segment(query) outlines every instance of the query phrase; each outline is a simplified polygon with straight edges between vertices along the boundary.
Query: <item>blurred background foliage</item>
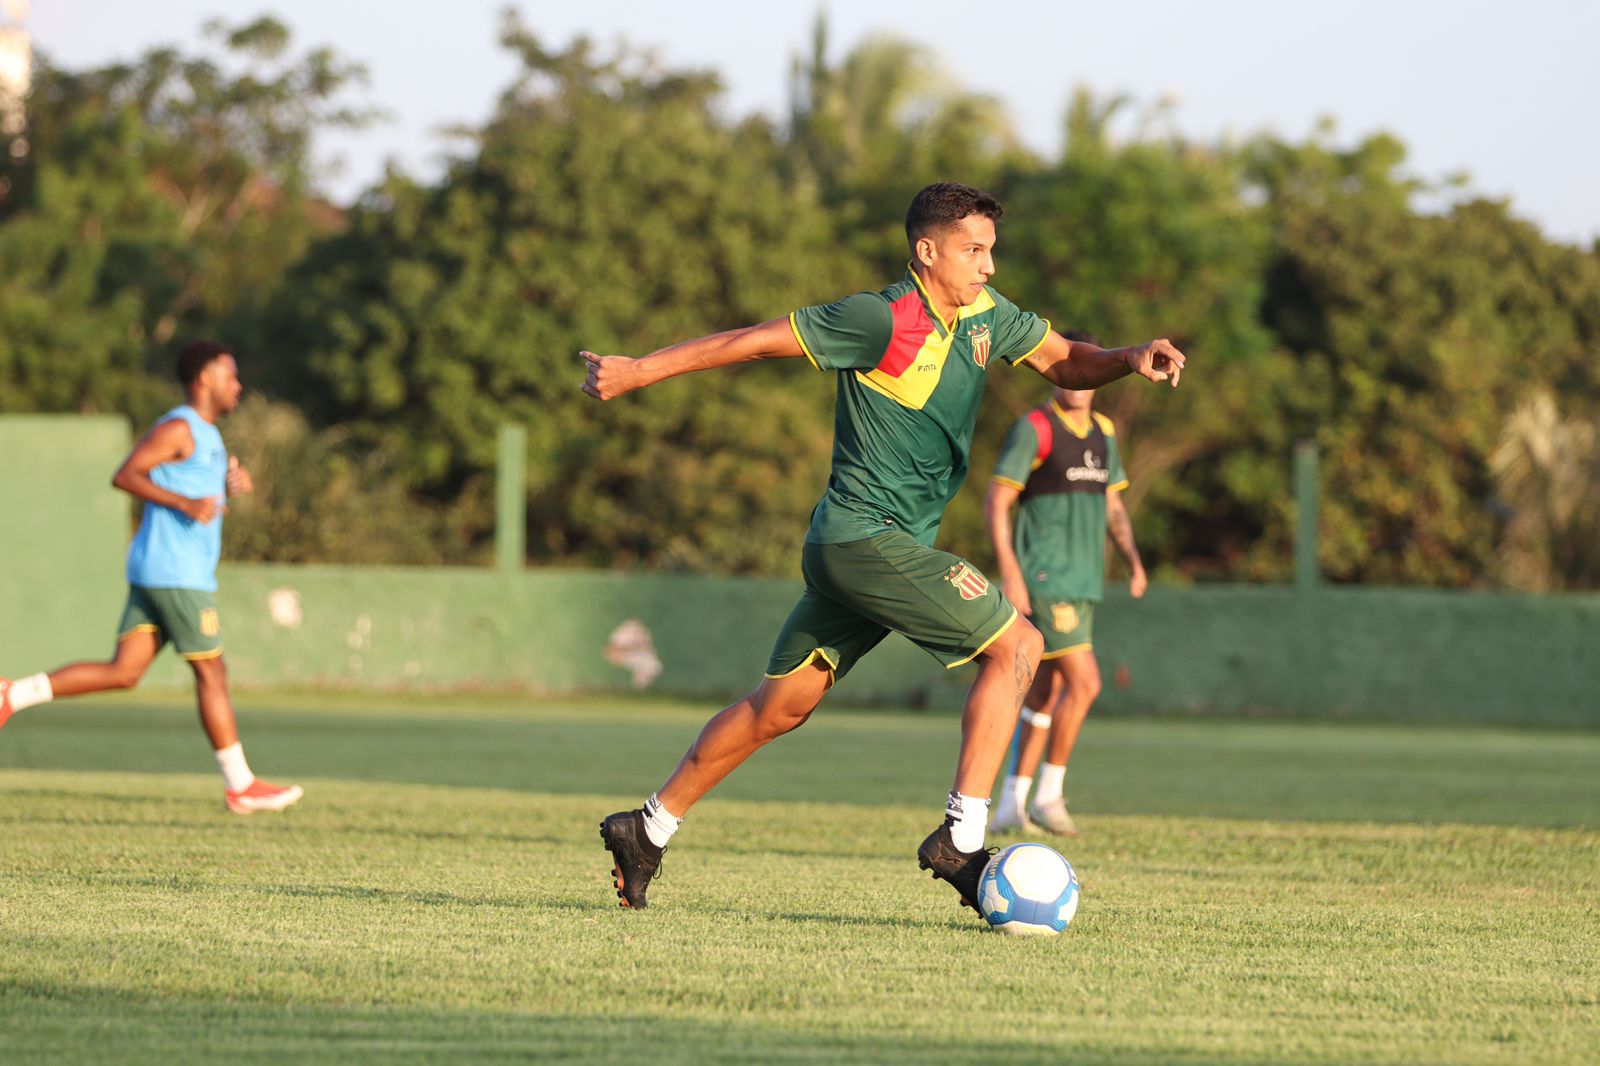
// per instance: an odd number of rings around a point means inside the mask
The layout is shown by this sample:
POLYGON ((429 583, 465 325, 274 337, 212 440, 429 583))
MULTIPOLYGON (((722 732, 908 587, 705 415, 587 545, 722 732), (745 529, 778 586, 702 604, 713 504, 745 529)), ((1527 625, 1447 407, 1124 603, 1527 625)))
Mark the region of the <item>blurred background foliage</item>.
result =
MULTIPOLYGON (((230 558, 303 562, 480 563, 491 555, 495 428, 508 420, 528 426, 529 562, 793 576, 807 517, 828 475, 833 382, 800 363, 769 364, 679 380, 605 407, 581 400, 579 349, 634 354, 894 281, 904 268, 903 209, 923 183, 954 178, 987 187, 1007 205, 994 285, 1024 307, 1117 345, 1167 335, 1195 360, 1182 390, 1115 384, 1097 401, 1117 422, 1132 483, 1127 497, 1146 559, 1165 580, 1286 580, 1291 563, 1291 445, 1312 438, 1322 447, 1322 564, 1332 581, 1549 590, 1600 588, 1600 251, 1552 242, 1501 202, 1451 196, 1407 173, 1404 145, 1383 134, 1342 146, 1330 124, 1302 144, 1269 137, 1202 145, 1173 133, 1163 106, 1078 92, 1064 104, 1065 148, 1052 160, 1023 149, 997 101, 962 89, 927 51, 893 38, 872 39, 833 60, 823 22, 791 70, 787 121, 726 116, 716 73, 665 69, 645 54, 578 41, 557 51, 511 14, 500 35, 523 68, 483 127, 459 130, 451 164, 431 183, 394 170, 352 205, 321 197, 312 150, 320 133, 375 121, 359 65, 328 50, 296 51, 288 29, 270 18, 209 27, 193 53, 163 48, 125 65, 72 72, 39 59, 23 156, 0 149, 0 411, 125 412, 141 426, 180 398, 170 368, 174 346, 192 335, 226 338, 256 394, 223 429, 255 474, 259 493, 234 505, 226 531, 230 558)), ((996 370, 981 418, 971 481, 947 516, 941 543, 988 563, 979 499, 1009 424, 1047 394, 1034 374, 996 370)))

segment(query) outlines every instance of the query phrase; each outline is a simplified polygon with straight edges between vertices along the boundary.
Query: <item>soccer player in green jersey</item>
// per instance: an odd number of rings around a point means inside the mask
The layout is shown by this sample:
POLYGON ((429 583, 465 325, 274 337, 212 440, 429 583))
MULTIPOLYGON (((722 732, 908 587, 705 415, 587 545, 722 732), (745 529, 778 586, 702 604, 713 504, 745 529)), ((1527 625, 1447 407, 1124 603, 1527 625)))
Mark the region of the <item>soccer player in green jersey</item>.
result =
POLYGON ((638 359, 585 352, 585 393, 604 402, 678 375, 760 359, 801 357, 837 378, 833 472, 807 532, 801 563, 806 588, 779 634, 760 685, 710 719, 668 779, 640 808, 609 815, 600 826, 622 905, 641 909, 668 841, 692 805, 761 746, 804 723, 831 685, 892 630, 903 633, 949 668, 975 661, 979 670, 964 707, 960 753, 943 823, 918 848, 919 864, 956 887, 964 903, 973 906, 985 861, 984 838, 991 789, 1043 648, 1039 633, 972 564, 932 547, 944 511, 965 477, 976 412, 990 364, 1026 365, 1061 387, 1094 388, 1132 373, 1176 385, 1186 357, 1164 339, 1113 351, 1067 340, 989 287, 1001 204, 972 186, 943 182, 921 190, 910 205, 905 226, 912 256, 906 276, 878 292, 863 292, 756 325, 683 342, 638 359))
MULTIPOLYGON (((1056 388, 1050 402, 1019 419, 1006 440, 985 500, 985 513, 1004 593, 1044 636, 1042 667, 1029 691, 1013 745, 1015 761, 1003 785, 993 827, 1030 830, 1036 825, 1056 834, 1077 835, 1062 792, 1066 766, 1082 724, 1102 686, 1092 644, 1094 610, 1103 593, 1105 541, 1108 533, 1131 568, 1130 594, 1141 598, 1148 583, 1120 492, 1128 486, 1112 421, 1091 409, 1093 391, 1056 388), (1032 808, 1024 806, 1047 741, 1049 750, 1032 808), (1010 510, 1020 502, 1014 537, 1010 510)), ((1066 337, 1098 345, 1092 334, 1070 333, 1066 337)))

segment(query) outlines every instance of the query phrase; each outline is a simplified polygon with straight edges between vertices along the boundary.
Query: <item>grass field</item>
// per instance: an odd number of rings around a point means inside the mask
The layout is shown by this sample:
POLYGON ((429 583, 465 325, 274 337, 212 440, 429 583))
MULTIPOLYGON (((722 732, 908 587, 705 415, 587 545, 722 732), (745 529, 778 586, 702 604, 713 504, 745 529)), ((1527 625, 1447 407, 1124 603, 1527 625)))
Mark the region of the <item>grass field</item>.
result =
POLYGON ((595 825, 607 811, 636 804, 674 762, 709 709, 678 704, 280 696, 246 699, 242 718, 252 763, 266 778, 304 783, 308 798, 284 815, 228 816, 188 699, 126 698, 27 710, 0 733, 0 1062, 539 1060, 657 1062, 1597 1062, 1600 1054, 1600 735, 1193 720, 1091 721, 1068 781, 1084 837, 1064 847, 1084 882, 1083 908, 1065 936, 1043 941, 994 936, 915 866, 914 847, 937 820, 953 763, 957 725, 952 716, 824 711, 806 728, 763 751, 691 815, 642 914, 617 909, 595 825))

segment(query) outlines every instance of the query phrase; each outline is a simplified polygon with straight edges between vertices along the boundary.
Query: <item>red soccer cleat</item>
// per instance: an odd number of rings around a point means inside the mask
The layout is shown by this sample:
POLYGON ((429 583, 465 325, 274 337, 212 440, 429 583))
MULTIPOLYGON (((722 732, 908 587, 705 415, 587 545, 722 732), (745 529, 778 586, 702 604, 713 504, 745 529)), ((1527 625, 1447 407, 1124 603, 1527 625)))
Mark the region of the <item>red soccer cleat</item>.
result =
POLYGON ((225 791, 227 808, 235 814, 247 815, 259 811, 279 811, 295 803, 304 795, 301 786, 277 786, 257 779, 243 791, 225 791))
POLYGON ((10 698, 11 681, 0 677, 0 726, 1 728, 14 712, 10 698))

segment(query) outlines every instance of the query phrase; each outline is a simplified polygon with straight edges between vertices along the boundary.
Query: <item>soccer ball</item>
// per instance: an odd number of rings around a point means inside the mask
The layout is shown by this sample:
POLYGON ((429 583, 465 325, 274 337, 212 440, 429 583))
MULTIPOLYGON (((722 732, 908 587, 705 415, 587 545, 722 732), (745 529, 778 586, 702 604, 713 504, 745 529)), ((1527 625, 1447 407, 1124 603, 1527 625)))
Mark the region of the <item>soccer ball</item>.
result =
POLYGON ((1054 936, 1063 931, 1074 917, 1079 903, 1079 883, 1070 862, 1052 848, 1039 843, 1019 843, 1004 848, 990 859, 980 880, 979 893, 979 911, 995 931, 1009 934, 1054 936))

